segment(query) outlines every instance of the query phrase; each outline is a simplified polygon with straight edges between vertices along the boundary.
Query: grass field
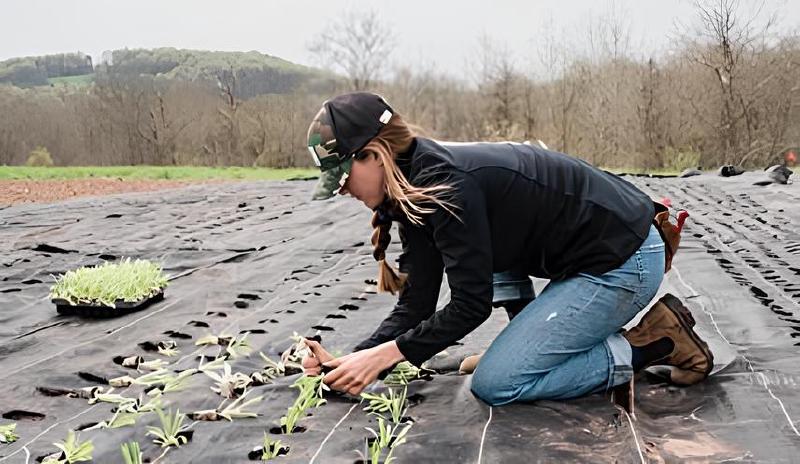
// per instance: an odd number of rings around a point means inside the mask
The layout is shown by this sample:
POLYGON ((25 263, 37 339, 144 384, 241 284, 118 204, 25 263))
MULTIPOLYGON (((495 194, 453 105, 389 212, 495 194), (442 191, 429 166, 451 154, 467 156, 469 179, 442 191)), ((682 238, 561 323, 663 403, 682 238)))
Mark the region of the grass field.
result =
POLYGON ((212 179, 235 180, 284 180, 316 177, 320 174, 318 169, 297 168, 285 169, 263 168, 182 166, 118 166, 50 167, 0 166, 0 180, 58 180, 96 178, 107 178, 167 180, 208 180, 212 179))
POLYGON ((48 78, 48 82, 51 84, 75 85, 80 86, 88 85, 92 83, 94 79, 94 73, 90 74, 80 75, 75 76, 57 77, 48 78))

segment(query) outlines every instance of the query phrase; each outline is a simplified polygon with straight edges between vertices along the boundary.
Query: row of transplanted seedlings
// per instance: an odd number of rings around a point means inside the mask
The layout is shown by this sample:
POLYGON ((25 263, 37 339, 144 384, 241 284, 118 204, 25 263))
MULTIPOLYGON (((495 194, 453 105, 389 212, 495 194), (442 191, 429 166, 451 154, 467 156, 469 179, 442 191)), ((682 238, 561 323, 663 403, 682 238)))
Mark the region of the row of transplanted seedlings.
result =
MULTIPOLYGON (((187 444, 192 435, 191 426, 185 423, 188 417, 196 421, 232 420, 258 417, 249 408, 262 400, 261 396, 249 398, 250 388, 267 383, 278 377, 301 372, 300 362, 306 348, 302 338, 295 333, 293 346, 277 362, 260 353, 265 364, 262 369, 249 375, 232 371, 230 361, 250 354, 251 349, 245 333, 238 337, 209 335, 195 341, 198 346, 219 346, 220 350, 216 357, 207 362, 203 356, 198 367, 176 372, 167 370, 169 363, 162 359, 146 360, 140 356, 114 358, 116 363, 141 372, 150 371, 136 377, 126 375, 108 380, 109 387, 90 387, 68 392, 67 396, 88 399, 89 405, 101 402, 114 404, 114 414, 109 419, 96 424, 85 430, 123 427, 133 425, 145 414, 156 413, 161 426, 147 426, 147 435, 165 450, 151 462, 156 463, 171 449, 187 444), (198 371, 214 380, 213 391, 223 397, 221 404, 214 409, 193 412, 187 416, 179 411, 164 411, 162 400, 164 395, 183 390, 198 371), (127 397, 113 391, 133 385, 144 386, 145 393, 137 398, 127 397)), ((412 423, 404 417, 408 404, 406 396, 408 382, 421 376, 420 370, 406 362, 398 365, 384 381, 389 388, 387 393, 377 395, 365 393, 361 397, 368 403, 365 410, 378 418, 378 430, 368 428, 373 437, 367 438, 362 460, 372 463, 390 463, 395 448, 404 442, 412 423)), ((290 434, 299 429, 298 420, 306 415, 306 410, 324 405, 323 391, 328 388, 322 383, 322 376, 300 376, 291 387, 298 390, 298 397, 280 420, 279 433, 290 434)), ((49 464, 69 464, 91 460, 93 448, 91 441, 81 441, 75 431, 70 430, 65 440, 55 444, 59 451, 44 457, 43 462, 49 464)), ((288 453, 289 447, 269 437, 265 431, 263 444, 249 453, 250 460, 269 460, 288 453)), ((129 442, 120 446, 125 464, 137 464, 144 461, 138 442, 129 442)), ((178 356, 179 352, 174 341, 162 341, 148 348, 166 357, 178 356)), ((0 443, 11 443, 19 438, 13 423, 0 426, 0 443)))

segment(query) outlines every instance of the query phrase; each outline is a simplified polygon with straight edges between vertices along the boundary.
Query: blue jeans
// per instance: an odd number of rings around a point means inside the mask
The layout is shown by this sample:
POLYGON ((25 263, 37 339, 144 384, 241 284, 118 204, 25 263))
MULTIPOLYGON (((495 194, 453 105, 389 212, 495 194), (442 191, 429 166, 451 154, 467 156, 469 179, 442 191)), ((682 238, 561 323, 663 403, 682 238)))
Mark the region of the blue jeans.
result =
POLYGON ((502 405, 517 401, 533 401, 543 399, 566 399, 608 389, 629 381, 633 374, 631 363, 631 347, 619 331, 654 299, 663 278, 665 262, 663 241, 655 227, 651 226, 649 235, 639 249, 620 267, 598 276, 581 273, 561 281, 550 282, 540 295, 523 309, 496 338, 486 351, 474 373, 471 388, 474 394, 490 405, 502 405))

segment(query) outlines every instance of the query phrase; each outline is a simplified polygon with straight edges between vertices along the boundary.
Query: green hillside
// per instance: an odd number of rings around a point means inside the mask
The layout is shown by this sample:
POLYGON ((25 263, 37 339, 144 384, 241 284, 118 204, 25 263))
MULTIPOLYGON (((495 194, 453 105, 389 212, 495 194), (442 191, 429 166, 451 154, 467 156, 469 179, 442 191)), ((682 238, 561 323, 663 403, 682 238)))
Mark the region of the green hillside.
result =
POLYGON ((172 79, 206 83, 216 86, 219 82, 234 83, 237 96, 247 98, 262 94, 289 93, 303 84, 312 88, 328 85, 334 81, 335 77, 321 70, 296 64, 278 57, 254 51, 244 52, 231 52, 192 50, 169 48, 151 49, 123 49, 104 53, 105 62, 93 64, 91 57, 80 52, 41 56, 15 58, 0 62, 0 84, 5 83, 24 88, 57 85, 74 85, 80 87, 91 84, 97 77, 120 80, 149 76, 160 79, 172 79))

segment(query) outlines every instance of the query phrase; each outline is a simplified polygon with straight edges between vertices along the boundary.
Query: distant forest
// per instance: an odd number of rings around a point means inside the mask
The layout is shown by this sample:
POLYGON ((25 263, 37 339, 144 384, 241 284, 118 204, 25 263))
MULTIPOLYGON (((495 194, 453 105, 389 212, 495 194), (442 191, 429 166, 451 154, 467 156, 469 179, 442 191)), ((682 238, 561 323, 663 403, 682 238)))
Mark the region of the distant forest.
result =
POLYGON ((727 162, 751 167, 777 163, 785 150, 800 145, 800 36, 759 12, 747 13, 733 0, 699 3, 692 27, 680 32, 670 53, 643 57, 632 52, 624 23, 607 17, 593 26, 580 46, 550 31, 543 31, 539 46, 527 60, 536 63, 536 71, 525 70, 514 52, 487 37, 474 45, 467 72, 455 77, 430 65, 407 63, 389 68, 392 41, 401 40, 373 13, 349 14, 343 27, 322 31, 311 48, 326 70, 302 66, 258 52, 217 52, 173 49, 121 50, 105 53, 99 63, 80 53, 11 59, 0 63, 0 164, 24 165, 32 152, 48 151, 55 165, 103 165, 136 164, 171 165, 309 166, 305 145, 306 126, 324 99, 347 90, 377 90, 424 135, 445 140, 541 140, 554 149, 570 153, 607 168, 646 170, 676 170, 699 166, 710 168, 727 162))

